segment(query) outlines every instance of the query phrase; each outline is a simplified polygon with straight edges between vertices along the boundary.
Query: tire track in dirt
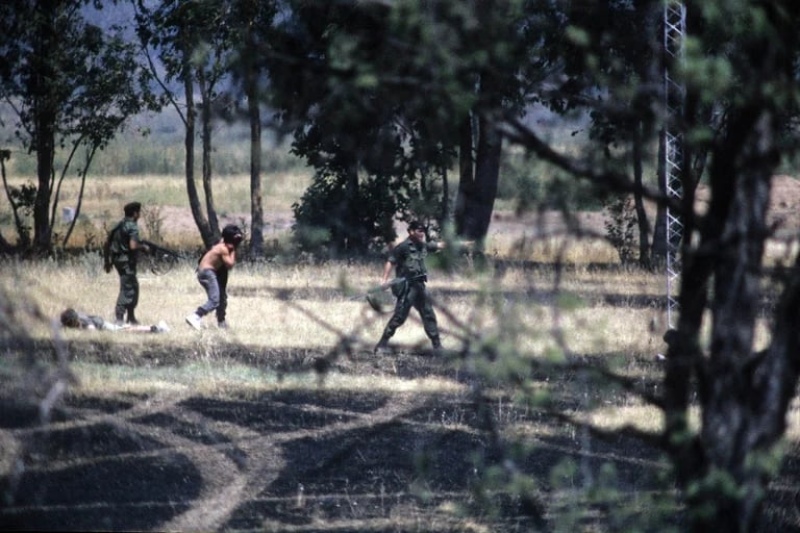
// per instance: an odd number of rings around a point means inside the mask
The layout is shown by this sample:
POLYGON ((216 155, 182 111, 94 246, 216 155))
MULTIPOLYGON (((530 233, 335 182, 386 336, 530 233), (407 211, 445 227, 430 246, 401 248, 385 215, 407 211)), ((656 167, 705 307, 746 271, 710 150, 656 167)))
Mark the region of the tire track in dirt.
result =
MULTIPOLYGON (((157 530, 211 530, 223 527, 233 514, 282 474, 286 465, 281 453, 284 446, 299 439, 335 439, 350 432, 378 427, 401 418, 422 405, 426 399, 405 394, 398 395, 376 409, 365 412, 350 410, 341 406, 303 405, 304 411, 335 419, 319 427, 265 433, 253 430, 240 423, 209 417, 191 408, 190 400, 203 399, 189 391, 168 391, 133 400, 129 406, 110 413, 77 407, 69 410, 76 419, 55 422, 47 429, 58 433, 79 431, 88 439, 112 429, 116 438, 141 443, 141 449, 82 456, 58 456, 40 465, 30 465, 29 472, 38 471, 41 476, 74 471, 87 471, 106 463, 129 463, 135 468, 136 461, 162 457, 168 461, 177 454, 186 458, 195 470, 200 481, 199 493, 186 500, 176 493, 170 504, 180 507, 180 513, 159 524, 157 530)), ((122 505, 134 512, 148 513, 147 509, 157 510, 170 502, 146 499, 123 503, 111 501, 78 501, 73 508, 90 509, 109 508, 122 505)), ((35 430, 28 428, 2 432, 0 438, 17 443, 35 430)), ((323 464, 346 452, 347 446, 323 451, 316 463, 323 464)), ((42 512, 62 512, 70 507, 52 503, 34 506, 42 512)), ((295 409, 295 405, 278 401, 269 403, 276 409, 295 409)), ((250 411, 258 411, 263 398, 248 407, 250 411)))
MULTIPOLYGON (((306 437, 323 438, 364 428, 377 426, 395 420, 422 405, 422 399, 414 402, 388 402, 383 408, 371 413, 347 413, 356 417, 352 420, 334 423, 323 428, 307 429, 282 433, 277 435, 245 436, 239 435, 240 440, 233 441, 248 457, 245 473, 237 476, 220 491, 207 498, 200 497, 191 509, 164 525, 165 530, 215 529, 223 526, 233 513, 247 500, 249 495, 256 493, 272 483, 280 475, 284 462, 278 458, 269 454, 272 450, 278 456, 282 444, 306 437)), ((194 413, 191 418, 198 422, 206 418, 194 413)))

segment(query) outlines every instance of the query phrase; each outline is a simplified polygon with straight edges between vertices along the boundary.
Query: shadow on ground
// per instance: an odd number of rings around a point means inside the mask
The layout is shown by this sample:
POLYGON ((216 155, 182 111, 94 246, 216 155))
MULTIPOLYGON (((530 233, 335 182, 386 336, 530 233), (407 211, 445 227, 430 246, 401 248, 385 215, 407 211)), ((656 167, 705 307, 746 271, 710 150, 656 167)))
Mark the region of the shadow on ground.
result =
MULTIPOLYGON (((665 493, 666 468, 657 451, 627 437, 605 442, 571 429, 543 412, 506 403, 502 408, 475 401, 470 394, 359 392, 319 388, 209 397, 194 393, 122 394, 112 397, 74 395, 54 411, 47 429, 39 427, 38 410, 22 403, 3 403, 0 412, 0 444, 22 451, 2 481, 0 523, 2 530, 262 530, 386 532, 391 531, 532 531, 553 529, 574 503, 567 495, 613 472, 613 485, 625 501, 665 493), (484 492, 486 476, 503 479, 526 473, 536 481, 531 491, 484 492), (491 427, 536 429, 513 456, 505 453, 491 427)), ((463 379, 464 373, 442 359, 401 354, 375 362, 370 356, 331 362, 343 373, 392 372, 412 377, 435 374, 463 379)), ((315 359, 327 356, 299 348, 289 357, 279 352, 255 355, 240 345, 223 356, 256 365, 283 364, 285 372, 313 367, 315 359)), ((583 527, 618 531, 640 518, 628 509, 597 505, 578 522, 583 527)), ((132 363, 131 355, 89 343, 70 347, 84 360, 119 364, 132 363)), ((772 528, 791 530, 797 522, 796 512, 772 508, 772 528)), ((159 364, 179 364, 190 355, 172 347, 149 358, 159 364)), ((789 458, 784 477, 796 480, 797 459, 789 458)), ((774 492, 792 509, 794 491, 774 492)), ((681 526, 680 517, 674 513, 660 523, 681 526)))

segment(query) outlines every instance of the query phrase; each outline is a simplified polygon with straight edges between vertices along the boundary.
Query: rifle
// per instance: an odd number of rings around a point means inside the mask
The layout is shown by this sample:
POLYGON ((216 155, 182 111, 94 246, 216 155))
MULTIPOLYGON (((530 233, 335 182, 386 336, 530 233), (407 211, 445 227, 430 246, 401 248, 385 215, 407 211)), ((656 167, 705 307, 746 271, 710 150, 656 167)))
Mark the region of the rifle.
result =
POLYGON ((149 248, 149 268, 152 273, 156 275, 162 275, 172 270, 184 257, 180 253, 147 240, 141 240, 140 242, 149 248))

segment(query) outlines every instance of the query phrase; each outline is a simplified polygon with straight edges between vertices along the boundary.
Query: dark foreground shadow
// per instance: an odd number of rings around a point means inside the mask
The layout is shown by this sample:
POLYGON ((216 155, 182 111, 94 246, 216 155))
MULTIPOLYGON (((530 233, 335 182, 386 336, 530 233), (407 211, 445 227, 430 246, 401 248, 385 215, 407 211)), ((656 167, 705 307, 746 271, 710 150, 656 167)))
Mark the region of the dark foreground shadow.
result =
MULTIPOLYGON (((63 531, 86 530, 285 530, 293 527, 308 531, 462 531, 478 524, 482 529, 501 532, 553 530, 570 509, 563 496, 603 482, 619 494, 619 505, 582 503, 581 526, 595 530, 632 529, 642 518, 629 503, 652 499, 667 503, 672 487, 667 469, 659 452, 630 437, 602 440, 570 427, 544 410, 514 404, 508 397, 494 405, 474 401, 470 391, 454 393, 339 390, 313 387, 254 394, 233 391, 213 397, 194 393, 121 394, 111 397, 72 395, 53 414, 49 428, 40 427, 36 409, 23 403, 3 403, 0 412, 0 444, 18 450, 17 466, 0 479, 0 529, 63 531), (525 492, 488 490, 487 479, 508 481, 522 474, 534 482, 525 492), (518 447, 497 432, 527 435, 518 447)), ((797 531, 796 492, 786 489, 799 473, 796 451, 786 461, 767 514, 771 530, 797 531)), ((439 366, 442 373, 455 372, 450 365, 419 356, 398 356, 392 365, 417 378, 439 366)), ((667 505, 658 525, 682 528, 681 512, 667 505)), ((244 349, 228 355, 259 364, 266 362, 244 349)), ((349 372, 382 372, 370 362, 359 366, 350 361, 349 372)), ((578 399, 565 394, 564 410, 581 408, 578 399)), ((574 375, 565 375, 565 383, 575 380, 574 375)), ((594 400, 605 401, 600 391, 594 400)))

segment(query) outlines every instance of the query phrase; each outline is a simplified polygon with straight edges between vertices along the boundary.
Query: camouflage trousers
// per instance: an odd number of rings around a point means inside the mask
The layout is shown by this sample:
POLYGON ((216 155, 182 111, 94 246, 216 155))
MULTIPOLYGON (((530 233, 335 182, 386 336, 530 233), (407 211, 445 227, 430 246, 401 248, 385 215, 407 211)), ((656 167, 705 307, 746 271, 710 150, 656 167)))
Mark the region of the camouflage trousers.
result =
POLYGON ((430 297, 424 282, 410 282, 405 284, 404 290, 397 294, 397 300, 393 314, 384 330, 380 343, 385 343, 407 319, 412 307, 416 309, 420 315, 426 335, 432 342, 435 348, 440 347, 440 338, 437 320, 430 297))
POLYGON ((127 310, 128 315, 128 322, 135 321, 135 309, 138 304, 139 296, 139 285, 137 276, 136 263, 132 262, 119 262, 114 264, 115 268, 119 274, 120 284, 119 292, 115 308, 115 316, 118 321, 123 321, 127 310))

